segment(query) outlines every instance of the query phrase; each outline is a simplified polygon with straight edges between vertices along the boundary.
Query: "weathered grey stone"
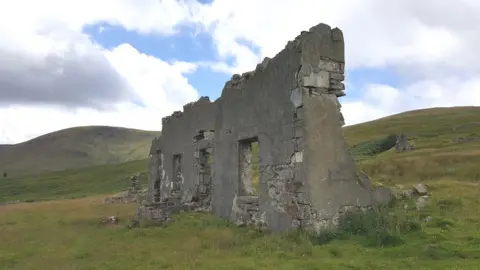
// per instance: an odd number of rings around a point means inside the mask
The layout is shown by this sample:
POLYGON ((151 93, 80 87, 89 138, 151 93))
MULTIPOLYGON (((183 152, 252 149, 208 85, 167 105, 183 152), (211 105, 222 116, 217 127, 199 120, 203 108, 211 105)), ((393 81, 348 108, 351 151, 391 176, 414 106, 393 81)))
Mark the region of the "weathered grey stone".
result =
POLYGON ((417 210, 421 210, 422 209, 427 205, 429 197, 428 195, 424 195, 424 196, 419 197, 416 202, 416 206, 417 210))
POLYGON ((229 219, 239 225, 256 225, 277 232, 299 229, 318 231, 338 225, 341 216, 347 212, 367 208, 375 204, 388 201, 388 189, 373 190, 368 180, 358 178, 354 161, 344 138, 342 128, 344 121, 338 97, 344 96, 344 39, 342 31, 324 24, 320 24, 300 34, 272 59, 267 58, 253 71, 235 75, 226 83, 219 98, 214 103, 204 97, 183 107, 184 112, 176 112, 162 119, 162 135, 153 140, 150 154, 148 195, 138 210, 138 216, 163 223, 168 220, 168 213, 176 211, 212 211, 221 218, 229 219), (258 142, 258 164, 253 158, 252 142, 258 142), (253 188, 254 168, 258 168, 258 188, 253 188))
POLYGON ((245 204, 258 204, 259 199, 258 196, 239 196, 241 197, 237 197, 237 203, 240 204, 244 205, 245 204))
POLYGON ((372 183, 370 179, 366 173, 362 171, 360 171, 359 173, 358 171, 358 176, 361 183, 366 189, 371 190, 372 190, 372 183))
POLYGON ((330 73, 330 79, 333 80, 340 81, 344 81, 345 77, 345 75, 344 74, 336 73, 330 73))
POLYGON ((194 191, 193 193, 192 189, 186 189, 183 193, 182 198, 182 202, 184 203, 188 203, 192 202, 194 195, 194 191))
POLYGON ((341 30, 338 28, 333 28, 331 34, 332 32, 332 40, 335 41, 339 41, 339 42, 344 40, 343 34, 341 30))
POLYGON ((260 213, 259 204, 259 198, 255 196, 235 196, 232 204, 231 219, 237 226, 252 225, 260 227, 264 226, 265 220, 264 214, 260 213))
POLYGON ((419 194, 420 195, 426 195, 428 193, 427 186, 423 184, 418 184, 414 186, 414 189, 415 193, 419 194))
POLYGON ((385 187, 378 187, 373 190, 373 195, 376 202, 376 203, 386 205, 390 203, 394 198, 392 191, 389 188, 385 187))
POLYGON ((408 138, 406 134, 402 132, 397 138, 396 144, 395 147, 397 153, 401 152, 410 151, 414 149, 412 145, 409 143, 408 138))
POLYGON ((215 136, 215 132, 211 131, 207 131, 209 132, 204 132, 205 140, 213 140, 215 136))
POLYGON ((113 203, 126 203, 124 204, 141 202, 141 201, 145 195, 146 192, 141 190, 141 185, 140 181, 141 175, 140 173, 136 173, 130 177, 131 187, 125 192, 117 196, 105 198, 104 203, 108 204, 113 203))
POLYGON ((320 71, 317 73, 313 73, 313 72, 303 77, 303 82, 302 86, 307 87, 324 88, 328 88, 330 85, 330 73, 326 71, 320 71))
POLYGON ((345 77, 344 78, 343 69, 343 64, 338 62, 333 61, 329 60, 321 59, 320 60, 317 66, 319 71, 320 70, 326 71, 330 72, 330 79, 338 80, 339 81, 343 81, 345 77))
POLYGON ((339 82, 337 82, 339 83, 335 82, 330 85, 330 89, 337 90, 337 91, 342 90, 346 89, 345 88, 345 85, 343 83, 339 82))
POLYGON ((394 194, 395 198, 400 199, 406 199, 411 198, 414 194, 415 193, 414 189, 408 189, 404 190, 395 190, 394 194))
POLYGON ((144 220, 154 224, 163 224, 172 220, 169 217, 167 212, 161 207, 155 206, 156 205, 152 205, 150 206, 139 206, 137 209, 137 214, 136 214, 139 218, 140 220, 144 220))
POLYGON ((261 62, 263 63, 258 64, 256 70, 265 70, 267 67, 271 59, 269 57, 265 57, 263 61, 261 62))
POLYGON ((303 162, 303 151, 297 151, 299 152, 295 152, 292 156, 291 159, 291 163, 299 163, 303 162))
POLYGON ((290 98, 295 108, 299 107, 302 105, 303 89, 301 88, 297 88, 293 90, 292 91, 290 98))

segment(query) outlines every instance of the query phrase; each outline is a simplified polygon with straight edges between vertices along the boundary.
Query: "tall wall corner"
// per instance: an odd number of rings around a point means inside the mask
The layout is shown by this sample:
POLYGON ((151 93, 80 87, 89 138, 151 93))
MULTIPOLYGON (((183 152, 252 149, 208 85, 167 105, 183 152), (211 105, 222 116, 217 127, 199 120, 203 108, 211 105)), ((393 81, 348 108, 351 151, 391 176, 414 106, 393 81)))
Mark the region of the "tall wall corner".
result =
POLYGON ((376 204, 374 190, 360 181, 355 163, 343 134, 342 127, 345 123, 338 98, 344 96, 345 62, 344 40, 342 30, 324 24, 320 24, 313 27, 308 31, 304 31, 293 41, 287 43, 287 49, 301 53, 301 65, 295 75, 297 87, 291 90, 290 97, 294 112, 294 151, 291 164, 295 164, 295 172, 293 180, 286 189, 293 198, 292 203, 286 204, 285 210, 292 218, 292 226, 311 231, 318 232, 327 227, 337 225, 340 216, 348 212, 359 209, 364 210, 376 204))

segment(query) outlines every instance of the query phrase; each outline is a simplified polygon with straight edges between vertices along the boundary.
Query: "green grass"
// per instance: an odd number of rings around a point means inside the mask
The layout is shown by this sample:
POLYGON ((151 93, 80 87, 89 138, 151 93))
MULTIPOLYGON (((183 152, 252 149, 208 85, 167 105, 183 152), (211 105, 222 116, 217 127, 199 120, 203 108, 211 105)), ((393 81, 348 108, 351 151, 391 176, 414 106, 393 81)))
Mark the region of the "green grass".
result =
POLYGON ((455 136, 462 136, 479 135, 480 129, 480 120, 479 116, 480 112, 480 107, 454 107, 452 108, 437 108, 405 112, 362 124, 344 127, 344 131, 346 139, 351 146, 368 141, 383 138, 391 134, 398 134, 401 132, 414 135, 416 143, 420 143, 419 147, 435 147, 449 145, 455 136))
MULTIPOLYGON (((341 237, 334 237, 329 241, 322 241, 300 234, 275 235, 244 228, 235 228, 224 221, 207 214, 193 213, 174 216, 175 222, 163 227, 154 227, 130 230, 123 228, 134 209, 134 205, 101 205, 102 197, 91 197, 81 199, 13 205, 1 209, 0 224, 2 229, 0 251, 0 268, 7 269, 219 269, 382 269, 386 267, 390 269, 478 269, 480 237, 466 218, 459 220, 455 214, 441 213, 435 203, 425 212, 429 214, 435 214, 436 218, 428 223, 420 223, 421 228, 412 226, 413 230, 408 230, 408 226, 396 231, 391 229, 391 224, 411 224, 410 219, 403 222, 394 219, 377 221, 374 216, 365 221, 357 221, 358 227, 345 228, 341 237), (121 225, 117 227, 106 227, 99 225, 99 218, 113 214, 120 216, 121 225)), ((462 212, 464 205, 453 204, 451 210, 462 212)), ((478 222, 478 215, 468 216, 478 222)), ((467 191, 467 200, 471 199, 467 191)))
POLYGON ((480 125, 470 124, 480 122, 480 108, 465 108, 437 109, 409 112, 368 123, 344 128, 350 146, 362 145, 361 151, 354 152, 359 168, 367 173, 377 185, 402 185, 408 187, 421 182, 427 184, 431 195, 428 206, 419 212, 414 208, 414 201, 399 202, 391 209, 383 208, 364 216, 351 215, 339 231, 313 236, 298 233, 275 235, 246 228, 237 228, 209 214, 191 213, 174 216, 175 222, 166 226, 128 230, 123 227, 134 210, 135 205, 102 205, 104 195, 89 196, 95 194, 112 193, 125 188, 129 184, 126 177, 132 173, 146 169, 145 161, 132 162, 125 165, 96 167, 55 174, 51 178, 41 174, 35 178, 20 178, 0 187, 1 195, 24 186, 22 194, 8 196, 8 200, 16 198, 40 198, 59 197, 54 190, 61 190, 61 197, 84 195, 89 197, 69 200, 0 206, 0 269, 223 269, 480 269, 480 146, 479 142, 457 144, 452 141, 456 136, 479 136, 480 125), (415 151, 399 153, 378 147, 389 134, 411 133, 415 151), (115 227, 102 227, 98 222, 101 217, 118 214, 122 225, 115 227), (49 188, 50 183, 57 183, 56 188, 49 188))
POLYGON ((395 153, 394 149, 366 158, 362 155, 357 155, 358 166, 377 181, 386 184, 391 184, 407 182, 422 182, 446 180, 463 181, 474 183, 478 183, 480 179, 480 142, 474 142, 456 143, 452 141, 457 137, 480 137, 480 125, 476 124, 480 122, 480 107, 456 107, 446 109, 446 108, 415 111, 392 116, 375 121, 345 128, 345 136, 350 145, 359 145, 380 140, 391 134, 397 134, 404 132, 411 135, 410 142, 416 147, 414 151, 402 153, 395 153))
POLYGON ((138 130, 115 127, 97 126, 90 126, 86 127, 77 127, 63 130, 44 135, 23 143, 12 145, 0 145, 0 174, 7 172, 10 177, 16 177, 48 171, 55 171, 100 165, 109 164, 117 164, 147 158, 150 146, 153 138, 159 135, 159 132, 138 130))
POLYGON ((123 191, 127 189, 131 183, 129 179, 131 175, 137 172, 141 172, 143 177, 142 180, 146 184, 147 160, 140 160, 120 164, 96 166, 86 168, 44 173, 43 174, 27 176, 19 178, 14 178, 0 179, 0 202, 13 201, 18 200, 23 201, 27 200, 32 201, 46 200, 66 198, 76 198, 101 194, 123 191))

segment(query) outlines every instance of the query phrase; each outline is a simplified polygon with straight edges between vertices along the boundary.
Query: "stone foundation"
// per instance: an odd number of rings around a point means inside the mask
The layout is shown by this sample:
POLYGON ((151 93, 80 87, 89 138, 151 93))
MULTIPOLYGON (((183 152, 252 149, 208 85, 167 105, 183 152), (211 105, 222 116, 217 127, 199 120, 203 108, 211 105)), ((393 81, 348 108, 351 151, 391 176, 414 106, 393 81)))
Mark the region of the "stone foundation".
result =
POLYGON ((142 190, 140 181, 141 175, 140 173, 137 173, 130 177, 131 185, 131 187, 124 193, 118 196, 110 197, 109 197, 105 199, 105 203, 121 203, 125 204, 136 203, 140 203, 145 195, 146 191, 142 190))
POLYGON ((265 225, 265 218, 264 213, 259 212, 259 200, 258 196, 236 196, 233 201, 232 213, 231 220, 238 226, 244 226, 249 225, 247 226, 264 227, 265 225))

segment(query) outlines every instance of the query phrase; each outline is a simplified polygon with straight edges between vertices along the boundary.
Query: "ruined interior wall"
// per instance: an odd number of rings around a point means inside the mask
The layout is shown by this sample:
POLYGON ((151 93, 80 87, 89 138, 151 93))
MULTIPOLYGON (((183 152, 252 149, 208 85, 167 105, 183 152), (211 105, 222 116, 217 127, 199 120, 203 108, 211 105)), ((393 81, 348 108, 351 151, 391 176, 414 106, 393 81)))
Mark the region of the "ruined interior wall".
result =
POLYGON ((256 71, 233 76, 231 81, 227 82, 219 99, 216 115, 215 166, 213 200, 213 209, 218 216, 225 218, 232 218, 232 208, 238 208, 233 202, 247 201, 247 205, 258 208, 257 218, 262 223, 266 222, 268 227, 273 230, 285 230, 291 226, 291 218, 283 210, 273 205, 268 193, 269 187, 268 178, 275 177, 289 177, 284 175, 278 176, 273 168, 291 163, 291 158, 294 151, 293 140, 293 107, 290 98, 290 90, 295 86, 295 74, 301 66, 301 54, 294 48, 287 48, 272 59, 265 59, 263 63, 258 65, 256 71), (260 174, 258 195, 260 199, 250 198, 235 199, 237 195, 241 195, 241 188, 239 184, 239 141, 258 136, 259 154, 259 166, 260 174))
POLYGON ((185 106, 183 112, 175 112, 170 116, 163 119, 162 135, 153 145, 161 150, 161 154, 151 155, 151 176, 161 180, 161 199, 171 197, 173 174, 173 155, 182 154, 182 200, 188 202, 191 197, 202 193, 202 199, 211 202, 212 210, 220 217, 244 224, 265 225, 270 230, 279 232, 297 228, 319 230, 336 219, 338 215, 353 207, 364 208, 374 203, 374 192, 357 178, 355 164, 342 133, 343 118, 340 112, 340 105, 337 98, 344 95, 344 44, 342 32, 338 28, 332 29, 324 23, 303 32, 272 59, 266 58, 254 71, 234 76, 226 84, 219 99, 214 104, 205 99, 185 106), (241 181, 239 141, 248 140, 258 138, 259 150, 259 180, 258 196, 247 195, 241 181), (213 184, 203 182, 198 166, 201 161, 199 149, 213 146, 214 163, 213 170, 213 184), (212 197, 208 197, 208 192, 199 192, 199 188, 206 189, 210 186, 212 197), (207 131, 208 137, 205 132, 198 138, 199 130, 207 131))
POLYGON ((162 201, 174 195, 178 195, 179 200, 186 194, 190 194, 194 193, 199 184, 195 166, 197 145, 193 137, 201 130, 214 130, 214 118, 215 104, 210 102, 207 97, 202 97, 196 102, 190 103, 184 106, 183 112, 176 111, 172 115, 162 119, 162 134, 159 140, 158 147, 161 151, 163 156, 163 165, 164 175, 161 185, 161 199, 162 201), (181 192, 173 195, 171 190, 175 187, 174 182, 175 178, 174 171, 174 155, 181 155, 181 192))

